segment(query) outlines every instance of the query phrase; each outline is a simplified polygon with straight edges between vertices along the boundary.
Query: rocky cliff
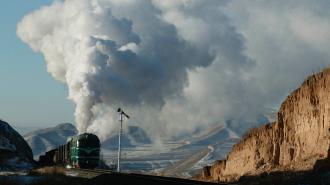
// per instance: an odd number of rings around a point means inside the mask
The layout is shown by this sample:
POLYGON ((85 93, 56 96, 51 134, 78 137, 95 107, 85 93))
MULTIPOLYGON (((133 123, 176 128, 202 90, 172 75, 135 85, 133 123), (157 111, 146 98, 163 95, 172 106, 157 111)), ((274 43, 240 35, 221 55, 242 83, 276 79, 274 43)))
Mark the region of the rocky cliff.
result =
POLYGON ((276 121, 261 127, 250 130, 243 138, 240 142, 235 145, 225 160, 218 161, 211 166, 205 167, 202 172, 197 178, 204 180, 217 181, 233 181, 238 180, 241 176, 252 175, 257 175, 265 172, 278 171, 290 171, 307 170, 312 168, 317 160, 323 159, 329 157, 330 125, 330 69, 327 69, 322 72, 309 77, 298 89, 291 93, 282 104, 278 113, 276 121))

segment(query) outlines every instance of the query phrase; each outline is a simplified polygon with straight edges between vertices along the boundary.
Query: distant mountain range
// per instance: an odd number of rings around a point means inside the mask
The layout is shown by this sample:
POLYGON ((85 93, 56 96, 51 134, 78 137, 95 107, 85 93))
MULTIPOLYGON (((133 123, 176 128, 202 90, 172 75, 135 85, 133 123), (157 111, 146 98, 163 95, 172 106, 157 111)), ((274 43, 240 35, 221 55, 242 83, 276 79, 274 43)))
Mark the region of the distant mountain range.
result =
POLYGON ((216 142, 221 141, 232 138, 239 138, 238 134, 226 126, 222 125, 219 125, 219 126, 212 128, 207 129, 202 132, 198 134, 196 134, 189 138, 184 140, 187 144, 194 145, 202 145, 206 146, 211 144, 215 144, 216 142))
MULTIPOLYGON (((121 142, 122 144, 123 169, 129 171, 138 171, 162 173, 171 176, 189 177, 204 166, 212 163, 214 160, 224 158, 241 136, 243 131, 255 126, 269 122, 272 117, 272 112, 270 111, 269 115, 262 116, 254 123, 235 123, 230 121, 211 128, 199 130, 190 135, 186 135, 181 137, 164 143, 160 146, 153 144, 151 140, 143 129, 137 126, 128 126, 124 131, 121 142)), ((28 133, 24 137, 33 150, 34 158, 38 158, 38 156, 67 142, 68 138, 77 135, 77 130, 74 125, 67 122, 51 128, 41 129, 28 133)), ((102 155, 104 159, 109 164, 114 162, 117 156, 118 140, 118 135, 113 135, 101 143, 102 149, 102 155)))
POLYGON ((55 148, 66 143, 69 137, 71 137, 77 134, 77 130, 74 125, 73 125, 69 123, 64 123, 58 125, 54 127, 36 130, 31 132, 24 135, 24 138, 28 143, 32 149, 34 157, 34 158, 38 158, 38 156, 45 153, 45 152, 55 148))
MULTIPOLYGON (((147 144, 151 144, 152 143, 151 139, 150 139, 142 128, 135 126, 128 126, 128 130, 124 130, 124 132, 121 138, 121 145, 124 147, 133 147, 139 145, 147 144)), ((116 135, 109 137, 109 138, 102 142, 102 148, 109 150, 116 150, 118 147, 118 135, 116 135)))
MULTIPOLYGON (((73 124, 69 123, 63 123, 53 127, 43 129, 39 129, 28 133, 24 135, 24 139, 28 142, 33 151, 34 158, 38 158, 41 155, 48 151, 66 143, 70 137, 72 137, 78 134, 78 132, 76 128, 73 124)), ((137 145, 144 144, 150 144, 151 142, 150 138, 147 135, 141 128, 134 126, 129 126, 127 130, 124 131, 121 141, 123 147, 133 147, 137 145)), ((117 149, 118 145, 118 136, 116 135, 109 138, 102 142, 102 148, 109 150, 113 150, 117 149)))

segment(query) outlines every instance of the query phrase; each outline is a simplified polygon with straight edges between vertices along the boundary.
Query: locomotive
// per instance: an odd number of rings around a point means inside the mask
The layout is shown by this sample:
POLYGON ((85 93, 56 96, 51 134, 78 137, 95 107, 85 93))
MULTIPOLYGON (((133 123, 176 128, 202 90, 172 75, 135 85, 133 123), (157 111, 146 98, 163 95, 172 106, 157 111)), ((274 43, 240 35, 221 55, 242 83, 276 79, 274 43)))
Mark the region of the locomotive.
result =
POLYGON ((94 168, 99 165, 100 157, 100 140, 96 135, 88 133, 83 134, 79 135, 72 138, 64 145, 58 147, 58 148, 51 150, 47 152, 43 155, 39 157, 39 163, 41 166, 50 165, 63 165, 67 167, 78 168, 94 168))

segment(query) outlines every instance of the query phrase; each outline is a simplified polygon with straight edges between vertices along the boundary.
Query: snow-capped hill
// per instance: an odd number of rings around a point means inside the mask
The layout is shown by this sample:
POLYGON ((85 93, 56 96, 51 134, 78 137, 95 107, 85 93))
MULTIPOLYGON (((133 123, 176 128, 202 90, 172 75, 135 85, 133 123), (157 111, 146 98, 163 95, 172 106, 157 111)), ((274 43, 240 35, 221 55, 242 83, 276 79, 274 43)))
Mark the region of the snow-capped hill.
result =
POLYGON ((57 125, 58 126, 48 128, 40 129, 30 132, 24 135, 24 137, 30 137, 34 135, 48 134, 54 132, 59 133, 57 134, 65 136, 67 135, 71 135, 77 133, 77 129, 76 128, 73 124, 69 123, 64 123, 57 125))
POLYGON ((71 137, 77 134, 77 130, 75 126, 69 123, 64 123, 58 125, 54 127, 42 129, 37 130, 24 135, 25 140, 27 141, 31 148, 32 148, 34 157, 38 157, 40 155, 45 153, 45 152, 55 148, 66 143, 69 137, 71 137))
MULTIPOLYGON (((127 130, 123 130, 123 134, 121 138, 121 143, 123 147, 133 147, 137 145, 146 144, 150 144, 151 142, 151 140, 150 139, 142 128, 135 126, 128 126, 128 128, 127 130)), ((105 149, 117 149, 118 145, 118 135, 116 135, 109 137, 109 138, 102 142, 101 146, 105 149)))
MULTIPOLYGON (((33 150, 33 154, 36 159, 41 155, 48 151, 66 143, 70 137, 72 137, 78 134, 76 127, 72 124, 68 123, 64 123, 50 128, 40 129, 29 133, 24 136, 25 139, 33 150)), ((123 147, 132 147, 136 145, 143 144, 150 144, 151 141, 143 129, 135 126, 129 126, 127 130, 123 130, 123 134, 121 140, 123 147)), ((101 143, 102 148, 107 149, 116 149, 118 146, 118 135, 113 135, 115 136, 110 137, 101 143)))
POLYGON ((29 146, 22 136, 16 131, 7 123, 1 120, 0 121, 0 164, 1 168, 16 168, 19 163, 30 163, 33 161, 32 152, 31 148, 29 146))
POLYGON ((199 133, 192 136, 191 138, 187 139, 184 140, 185 143, 189 143, 191 145, 203 145, 205 146, 215 144, 220 141, 222 141, 230 139, 234 139, 239 138, 238 133, 237 135, 234 131, 227 127, 223 125, 219 125, 219 126, 202 131, 199 133))
POLYGON ((240 136, 241 136, 248 130, 252 128, 258 127, 272 122, 276 119, 277 112, 275 110, 271 109, 266 109, 264 113, 255 118, 255 120, 245 121, 247 120, 234 121, 236 120, 227 120, 226 123, 227 126, 226 127, 231 129, 232 130, 240 136))
POLYGON ((143 129, 139 127, 135 126, 130 126, 128 127, 127 136, 130 140, 132 144, 132 145, 147 144, 151 144, 151 140, 143 129))

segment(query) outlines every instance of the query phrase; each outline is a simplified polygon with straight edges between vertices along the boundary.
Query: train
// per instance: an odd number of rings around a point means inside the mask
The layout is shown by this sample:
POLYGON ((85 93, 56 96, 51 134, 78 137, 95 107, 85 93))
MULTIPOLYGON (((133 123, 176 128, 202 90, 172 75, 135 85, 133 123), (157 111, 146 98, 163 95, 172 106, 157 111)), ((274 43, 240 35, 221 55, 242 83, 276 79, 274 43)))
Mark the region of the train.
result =
POLYGON ((39 157, 39 165, 44 166, 61 165, 66 167, 75 168, 94 168, 98 166, 100 162, 100 142, 99 138, 95 135, 90 133, 85 133, 73 137, 69 139, 67 143, 47 152, 39 157))

